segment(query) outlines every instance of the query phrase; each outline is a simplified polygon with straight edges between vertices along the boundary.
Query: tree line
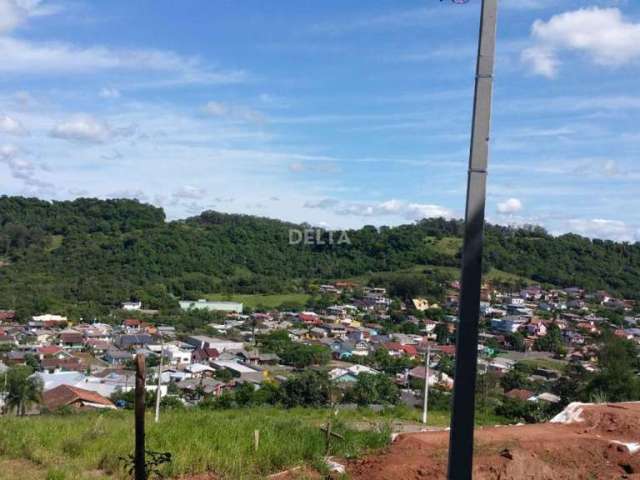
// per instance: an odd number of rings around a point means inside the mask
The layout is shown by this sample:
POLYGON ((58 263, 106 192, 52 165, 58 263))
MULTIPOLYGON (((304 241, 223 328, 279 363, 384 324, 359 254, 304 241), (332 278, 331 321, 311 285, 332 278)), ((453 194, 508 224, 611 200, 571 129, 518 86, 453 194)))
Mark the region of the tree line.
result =
MULTIPOLYGON (((51 202, 30 198, 2 196, 0 200, 0 308, 12 308, 28 314, 54 310, 70 312, 80 309, 106 312, 128 299, 141 299, 149 308, 176 309, 178 298, 196 299, 208 293, 275 293, 304 291, 311 282, 411 269, 417 266, 458 267, 461 252, 441 247, 437 239, 461 239, 463 223, 459 220, 425 219, 410 225, 377 228, 370 226, 348 231, 350 244, 289 244, 289 229, 306 227, 270 219, 208 211, 188 219, 167 222, 163 210, 131 199, 103 200, 82 198, 73 201, 51 202)), ((517 228, 486 225, 485 272, 496 269, 540 282, 562 287, 576 285, 589 289, 604 289, 621 296, 638 299, 640 295, 640 245, 589 239, 572 234, 555 237, 538 227, 517 228)), ((410 280, 395 282, 397 296, 407 296, 426 289, 410 280)), ((435 282, 425 293, 439 293, 435 282)))

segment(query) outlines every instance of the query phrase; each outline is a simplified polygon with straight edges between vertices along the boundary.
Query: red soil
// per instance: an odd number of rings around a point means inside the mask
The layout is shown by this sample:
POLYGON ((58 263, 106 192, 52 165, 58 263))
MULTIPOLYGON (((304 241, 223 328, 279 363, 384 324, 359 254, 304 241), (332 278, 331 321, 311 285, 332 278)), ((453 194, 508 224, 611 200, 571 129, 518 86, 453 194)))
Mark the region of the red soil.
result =
MULTIPOLYGON (((476 430, 473 479, 478 480, 601 480, 626 478, 640 480, 640 451, 633 456, 626 447, 612 442, 640 442, 640 403, 623 403, 583 407, 582 422, 570 424, 542 424, 518 426, 480 428, 476 430)), ((448 449, 449 431, 403 434, 385 450, 369 457, 351 462, 347 468, 351 478, 358 480, 445 479, 448 449)))

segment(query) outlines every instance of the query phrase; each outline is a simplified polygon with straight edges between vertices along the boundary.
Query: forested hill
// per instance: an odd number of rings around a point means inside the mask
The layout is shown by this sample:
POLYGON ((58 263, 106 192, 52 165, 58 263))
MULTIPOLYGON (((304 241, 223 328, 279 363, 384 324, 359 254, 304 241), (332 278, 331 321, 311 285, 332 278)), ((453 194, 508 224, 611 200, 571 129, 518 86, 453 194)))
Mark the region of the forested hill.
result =
MULTIPOLYGON (((462 226, 460 221, 429 219, 410 225, 379 228, 367 227, 347 232, 350 243, 315 245, 289 244, 289 229, 304 227, 265 218, 209 212, 184 220, 167 222, 162 209, 130 200, 79 199, 74 201, 56 202, 0 196, 0 308, 16 308, 24 312, 38 312, 78 305, 107 309, 131 298, 140 298, 149 306, 164 307, 174 304, 176 298, 196 298, 206 293, 223 292, 248 293, 290 291, 301 288, 309 281, 353 277, 369 273, 413 268, 417 265, 458 267, 462 226)), ((515 229, 496 226, 487 226, 485 270, 495 269, 558 286, 579 285, 591 289, 600 288, 637 299, 640 292, 640 246, 588 239, 575 235, 552 237, 540 228, 515 229)))

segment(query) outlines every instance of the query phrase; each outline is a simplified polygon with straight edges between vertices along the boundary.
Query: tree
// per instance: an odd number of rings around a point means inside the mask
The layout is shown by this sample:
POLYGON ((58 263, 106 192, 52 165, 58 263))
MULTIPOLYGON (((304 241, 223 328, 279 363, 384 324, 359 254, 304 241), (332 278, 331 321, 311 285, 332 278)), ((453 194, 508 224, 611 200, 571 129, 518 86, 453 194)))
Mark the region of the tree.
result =
POLYGON ((35 355, 29 353, 25 355, 25 363, 32 371, 36 371, 40 369, 40 363, 36 357, 35 355))
POLYGON ((347 398, 360 405, 375 404, 397 404, 399 397, 399 392, 397 387, 387 375, 382 374, 360 373, 357 378, 357 382, 349 393, 347 398))
POLYGON ((561 398, 562 404, 566 405, 574 401, 589 401, 589 395, 586 391, 592 375, 579 363, 570 363, 565 367, 563 375, 552 384, 552 392, 561 398))
POLYGON ((309 345, 297 343, 293 343, 292 345, 283 351, 280 355, 280 357, 285 364, 291 365, 297 368, 302 368, 314 365, 326 365, 331 359, 331 355, 330 351, 327 347, 320 345, 309 345))
POLYGON ((328 403, 330 391, 330 381, 327 373, 311 370, 307 370, 286 380, 282 385, 283 401, 286 407, 303 406, 318 407, 326 405, 328 403))
POLYGON ((449 331, 448 324, 440 322, 435 327, 434 332, 436 335, 436 342, 441 345, 448 344, 451 336, 449 331))
POLYGON ((236 403, 240 406, 249 406, 253 403, 253 399, 255 391, 253 384, 246 382, 237 386, 234 392, 234 396, 236 403))
POLYGON ((513 350, 521 352, 525 350, 525 345, 524 336, 519 332, 515 332, 506 336, 506 340, 509 344, 513 350))
POLYGON ((534 343, 534 350, 551 352, 560 354, 564 352, 565 348, 563 344, 561 331, 556 323, 551 323, 548 328, 545 336, 537 338, 534 343))
POLYGON ((636 375, 635 370, 638 360, 636 347, 631 341, 610 335, 601 346, 598 357, 599 361, 600 371, 590 382, 587 388, 588 393, 592 396, 596 395, 605 397, 608 401, 619 402, 621 401, 640 400, 640 381, 636 375))
POLYGON ((32 376, 33 371, 30 367, 24 366, 17 366, 10 369, 7 373, 6 402, 8 411, 15 410, 17 415, 24 416, 29 405, 41 402, 43 386, 42 380, 36 376, 32 376))
POLYGON ((528 372, 522 370, 514 367, 513 369, 509 371, 501 378, 500 383, 505 391, 509 391, 513 389, 527 389, 531 388, 531 383, 528 379, 528 372))

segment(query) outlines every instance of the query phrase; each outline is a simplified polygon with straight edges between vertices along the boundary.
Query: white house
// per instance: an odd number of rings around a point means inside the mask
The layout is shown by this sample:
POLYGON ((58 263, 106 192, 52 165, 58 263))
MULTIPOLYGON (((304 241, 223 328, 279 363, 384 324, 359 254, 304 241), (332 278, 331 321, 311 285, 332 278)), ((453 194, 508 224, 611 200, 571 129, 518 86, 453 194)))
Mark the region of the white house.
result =
POLYGON ((136 311, 141 310, 142 306, 142 304, 139 300, 135 302, 123 302, 122 305, 122 309, 128 311, 136 311))
POLYGON ((202 299, 195 301, 179 301, 180 308, 184 310, 198 309, 204 309, 210 311, 233 312, 238 313, 242 313, 243 309, 243 305, 242 303, 226 301, 209 301, 202 299))
POLYGON ((33 316, 32 319, 35 322, 67 322, 67 319, 68 320, 66 316, 57 315, 53 314, 42 314, 44 315, 33 316))

